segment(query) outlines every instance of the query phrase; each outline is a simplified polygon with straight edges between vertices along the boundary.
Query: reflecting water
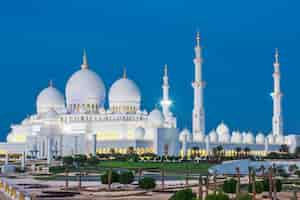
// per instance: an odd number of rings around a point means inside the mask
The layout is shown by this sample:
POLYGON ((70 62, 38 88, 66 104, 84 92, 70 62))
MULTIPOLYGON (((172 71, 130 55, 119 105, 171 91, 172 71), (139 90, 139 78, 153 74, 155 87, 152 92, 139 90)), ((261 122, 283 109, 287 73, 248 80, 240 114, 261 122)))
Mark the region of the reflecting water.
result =
POLYGON ((300 166, 300 162, 299 161, 295 162, 281 161, 259 161, 241 160, 237 160, 233 161, 227 161, 222 163, 222 164, 214 166, 209 169, 209 173, 214 173, 214 171, 217 175, 226 174, 236 174, 236 168, 239 167, 240 169, 240 174, 248 175, 248 168, 250 167, 254 167, 252 168, 256 169, 256 173, 259 174, 262 172, 261 168, 263 165, 265 169, 265 173, 267 171, 269 167, 273 165, 273 163, 278 167, 283 167, 281 168, 287 169, 289 165, 294 164, 298 165, 298 167, 300 166))

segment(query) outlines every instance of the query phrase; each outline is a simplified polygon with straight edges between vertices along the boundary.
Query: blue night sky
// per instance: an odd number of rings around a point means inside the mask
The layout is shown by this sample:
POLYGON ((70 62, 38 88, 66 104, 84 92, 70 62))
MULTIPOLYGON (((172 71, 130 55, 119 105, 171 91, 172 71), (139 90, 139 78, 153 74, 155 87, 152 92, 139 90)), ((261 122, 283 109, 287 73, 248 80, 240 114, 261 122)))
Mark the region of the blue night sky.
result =
POLYGON ((204 80, 208 83, 205 92, 206 126, 208 131, 213 128, 222 120, 233 129, 269 132, 271 128, 272 100, 269 94, 272 90, 273 54, 276 47, 280 50, 280 57, 282 77, 284 128, 285 132, 300 133, 300 105, 299 80, 300 67, 299 50, 300 42, 299 9, 300 5, 299 1, 280 0, 264 1, 259 0, 247 1, 234 0, 206 1, 181 1, 177 0, 163 1, 146 0, 128 1, 73 0, 47 1, 36 0, 1 1, 0 12, 0 89, 2 94, 1 103, 0 122, 1 140, 5 138, 11 123, 18 123, 27 115, 35 112, 35 100, 39 91, 48 85, 48 80, 53 79, 55 85, 63 92, 69 76, 80 68, 82 48, 87 48, 90 67, 100 75, 104 81, 107 89, 122 73, 122 67, 126 65, 129 78, 134 79, 142 91, 143 108, 152 109, 161 97, 161 76, 164 63, 168 63, 171 88, 170 94, 174 102, 173 112, 177 115, 180 127, 191 127, 191 114, 193 98, 191 83, 193 76, 194 39, 196 30, 201 31, 201 39, 204 61, 203 66, 204 80))

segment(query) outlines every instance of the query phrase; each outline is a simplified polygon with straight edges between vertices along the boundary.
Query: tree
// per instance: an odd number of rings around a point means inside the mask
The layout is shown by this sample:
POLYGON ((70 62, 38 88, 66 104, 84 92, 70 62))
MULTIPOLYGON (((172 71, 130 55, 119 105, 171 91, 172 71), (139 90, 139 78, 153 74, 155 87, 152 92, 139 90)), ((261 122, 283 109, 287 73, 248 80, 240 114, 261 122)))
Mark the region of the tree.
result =
POLYGON ((246 157, 248 157, 251 150, 249 147, 245 147, 244 150, 246 157))
POLYGON ((230 200, 229 196, 221 192, 220 193, 216 193, 208 194, 205 198, 205 200, 230 200))
MULTIPOLYGON (((263 181, 256 181, 255 184, 255 192, 259 194, 263 192, 264 192, 264 186, 263 181)), ((248 192, 251 193, 252 193, 253 189, 251 188, 253 188, 253 184, 249 184, 248 187, 248 192)))
POLYGON ((235 148, 237 158, 240 158, 240 154, 242 150, 241 147, 236 147, 236 150, 235 148))
POLYGON ((140 188, 148 190, 151 189, 155 188, 156 184, 155 179, 150 177, 146 177, 142 178, 139 182, 139 186, 140 188))
POLYGON ((135 153, 134 149, 135 148, 131 146, 127 148, 127 154, 134 154, 135 153))
POLYGON ((115 154, 116 153, 114 148, 110 148, 109 151, 111 154, 115 154))
POLYGON ((125 171, 121 173, 119 179, 121 184, 129 184, 133 182, 134 180, 134 174, 130 171, 125 171))
POLYGON ((191 189, 185 189, 178 191, 173 195, 168 199, 170 200, 193 200, 197 197, 196 196, 192 191, 191 189))
POLYGON ((232 178, 228 180, 225 180, 223 185, 222 188, 225 193, 236 193, 236 189, 237 181, 234 179, 232 178))
POLYGON ((199 156, 199 147, 192 147, 192 152, 191 156, 194 160, 194 158, 199 156))
POLYGON ((86 155, 78 154, 76 155, 75 155, 73 159, 76 167, 79 171, 79 181, 78 188, 81 189, 82 181, 82 174, 81 170, 82 168, 85 164, 87 160, 87 156, 86 155))
POLYGON ((66 156, 62 158, 63 164, 65 171, 65 181, 66 179, 65 186, 65 190, 68 190, 69 180, 69 171, 70 169, 73 165, 73 157, 71 156, 66 156))

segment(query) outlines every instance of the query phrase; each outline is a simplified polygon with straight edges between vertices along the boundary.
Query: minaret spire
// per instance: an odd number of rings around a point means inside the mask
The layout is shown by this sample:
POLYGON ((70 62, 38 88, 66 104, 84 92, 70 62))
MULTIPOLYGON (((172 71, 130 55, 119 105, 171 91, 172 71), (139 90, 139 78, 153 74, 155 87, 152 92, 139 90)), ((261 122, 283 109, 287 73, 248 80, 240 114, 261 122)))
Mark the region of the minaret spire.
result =
POLYGON ((49 82, 49 87, 53 87, 53 80, 50 79, 49 82))
POLYGON ((273 64, 274 68, 273 78, 274 80, 274 90, 271 94, 273 101, 273 108, 272 127, 272 131, 273 135, 277 136, 279 135, 283 135, 283 129, 282 110, 282 102, 281 104, 282 95, 280 87, 280 69, 279 56, 279 52, 277 48, 275 49, 274 62, 273 64))
POLYGON ((163 109, 163 114, 166 120, 167 119, 169 118, 170 108, 171 102, 169 98, 169 90, 168 73, 168 68, 167 64, 165 64, 164 69, 163 82, 162 87, 163 97, 161 101, 162 111, 163 109))
POLYGON ((123 78, 126 79, 127 77, 127 71, 125 65, 123 68, 123 78))
POLYGON ((196 45, 194 49, 195 53, 195 57, 193 61, 194 62, 195 72, 194 83, 193 81, 192 85, 194 89, 194 104, 192 116, 192 120, 193 126, 192 125, 193 131, 193 135, 194 139, 198 140, 202 140, 205 134, 205 112, 203 102, 203 93, 204 83, 202 79, 202 58, 201 53, 200 38, 200 34, 201 33, 197 32, 196 37, 196 45))
POLYGON ((83 50, 82 63, 81 68, 83 69, 87 69, 88 67, 88 62, 87 55, 85 47, 83 50))

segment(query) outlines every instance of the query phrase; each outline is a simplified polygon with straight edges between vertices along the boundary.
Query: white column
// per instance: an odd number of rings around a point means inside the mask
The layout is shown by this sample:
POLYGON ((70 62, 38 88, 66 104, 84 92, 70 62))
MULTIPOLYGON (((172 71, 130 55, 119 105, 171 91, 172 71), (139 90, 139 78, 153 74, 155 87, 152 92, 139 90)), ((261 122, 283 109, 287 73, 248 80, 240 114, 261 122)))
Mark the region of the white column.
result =
POLYGON ((96 156, 97 152, 97 139, 96 134, 93 134, 92 138, 93 136, 92 141, 93 139, 93 151, 92 152, 93 156, 96 156))
POLYGON ((78 154, 78 136, 76 136, 78 135, 74 136, 74 154, 78 154))
POLYGON ((206 136, 205 139, 206 149, 207 155, 209 155, 210 149, 209 136, 206 136))
POLYGON ((59 137, 59 156, 63 156, 63 137, 61 134, 59 137))
POLYGON ((265 138, 265 152, 267 155, 269 148, 269 143, 267 138, 265 138))
POLYGON ((9 163, 9 153, 6 153, 5 158, 5 165, 6 167, 9 163))
POLYGON ((26 160, 26 153, 24 152, 22 153, 21 164, 21 170, 25 170, 26 160))
POLYGON ((271 94, 273 101, 273 108, 272 127, 272 132, 274 136, 284 135, 283 134, 283 126, 281 101, 282 95, 280 87, 280 71, 279 54, 277 49, 276 48, 275 57, 275 61, 273 65, 274 67, 273 80, 274 78, 274 90, 271 94))
POLYGON ((50 165, 51 165, 52 157, 52 138, 48 136, 47 139, 47 164, 50 165))
POLYGON ((195 76, 194 81, 192 85, 194 89, 194 105, 192 117, 194 119, 192 120, 193 126, 193 138, 202 138, 205 134, 205 114, 203 102, 203 93, 204 83, 202 79, 202 59, 201 54, 200 39, 200 35, 198 31, 196 39, 195 54, 194 62, 195 70, 195 76))

